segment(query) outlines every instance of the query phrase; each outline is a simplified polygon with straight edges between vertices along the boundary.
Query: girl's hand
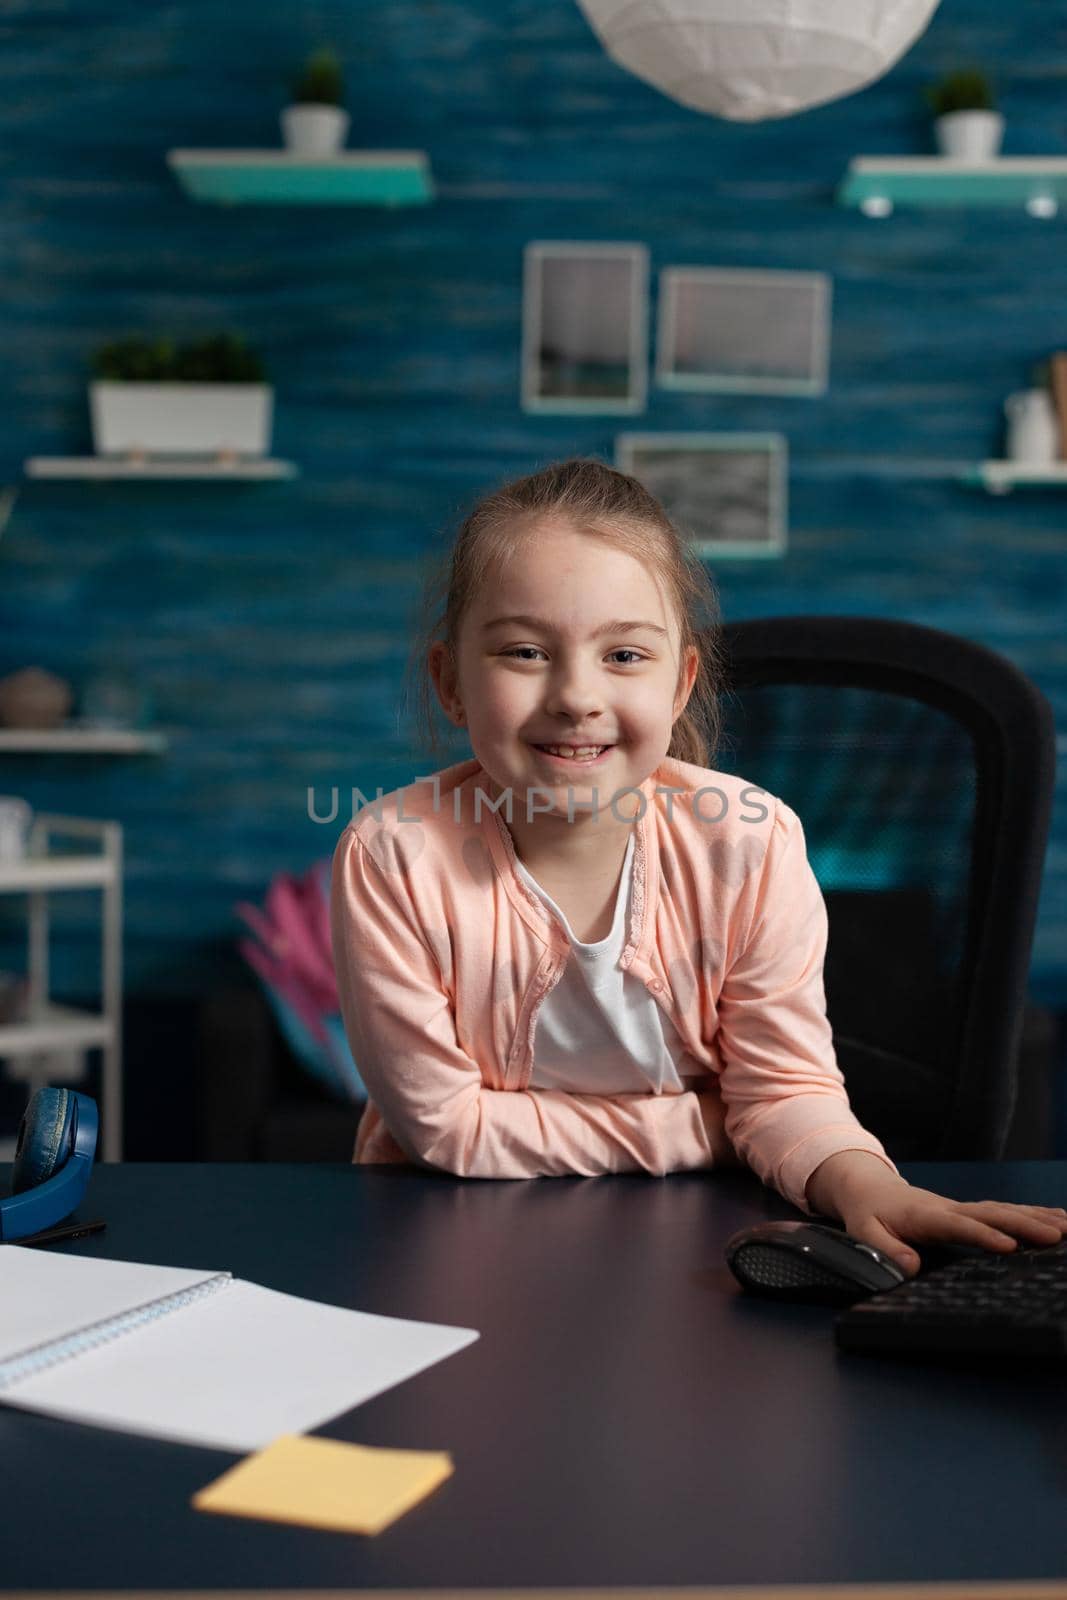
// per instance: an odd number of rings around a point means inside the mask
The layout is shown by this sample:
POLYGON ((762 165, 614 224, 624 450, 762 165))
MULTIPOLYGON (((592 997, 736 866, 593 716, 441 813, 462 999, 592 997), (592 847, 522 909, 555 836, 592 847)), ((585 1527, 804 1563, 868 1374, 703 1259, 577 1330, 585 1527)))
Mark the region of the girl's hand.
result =
POLYGON ((1010 1253, 1021 1242, 1022 1246, 1049 1246, 1067 1235, 1067 1210, 1056 1208, 994 1201, 958 1202, 912 1185, 887 1171, 884 1179, 877 1176, 855 1180, 837 1196, 837 1208, 848 1235, 874 1246, 895 1260, 908 1277, 914 1276, 922 1263, 906 1243, 950 1243, 983 1247, 995 1253, 1010 1253))

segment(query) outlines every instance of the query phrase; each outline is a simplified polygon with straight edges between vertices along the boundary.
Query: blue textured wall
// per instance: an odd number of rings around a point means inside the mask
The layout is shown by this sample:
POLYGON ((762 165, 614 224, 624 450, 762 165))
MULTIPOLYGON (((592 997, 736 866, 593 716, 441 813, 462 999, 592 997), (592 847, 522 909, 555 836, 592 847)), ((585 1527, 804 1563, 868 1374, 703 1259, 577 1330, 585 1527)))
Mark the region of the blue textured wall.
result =
MULTIPOLYGON (((930 151, 919 87, 942 69, 977 59, 997 68, 1010 155, 1064 148, 1063 73, 1067 27, 1042 0, 946 0, 925 37, 886 78, 855 96, 794 118, 749 127, 688 112, 612 64, 571 0, 134 5, 15 1, 3 8, 2 199, 3 482, 20 483, 24 457, 88 452, 87 361, 99 342, 137 330, 188 338, 233 327, 260 349, 276 388, 274 454, 300 462, 300 479, 272 485, 25 483, 0 546, 0 672, 35 661, 83 685, 97 668, 123 664, 148 689, 172 746, 156 759, 0 758, 0 791, 24 793, 37 808, 119 818, 127 831, 127 987, 183 994, 205 988, 232 957, 234 899, 259 896, 274 869, 297 869, 331 850, 339 825, 316 827, 306 816, 307 785, 390 789, 430 769, 396 714, 421 566, 477 490, 571 452, 611 454, 619 429, 778 429, 790 439, 790 549, 782 561, 725 564, 717 573, 727 616, 808 610, 898 615, 963 633, 1011 656, 1067 712, 1065 499, 1046 492, 994 499, 949 482, 950 467, 1001 452, 1001 402, 1054 347, 1067 345, 1065 225, 1011 213, 903 212, 881 223, 835 207, 831 196, 851 156, 930 151), (677 395, 653 389, 639 417, 527 417, 518 405, 522 251, 527 239, 637 240, 650 246, 653 294, 663 265, 712 264, 829 271, 834 291, 830 388, 819 400, 677 395), (322 41, 334 42, 348 66, 351 146, 425 148, 440 190, 435 205, 404 210, 209 207, 187 201, 164 162, 167 148, 276 146, 291 71, 322 41)), ((1067 813, 1061 781, 1035 954, 1034 994, 1067 1005, 1067 813)), ((88 898, 56 973, 78 990, 96 981, 88 898)))

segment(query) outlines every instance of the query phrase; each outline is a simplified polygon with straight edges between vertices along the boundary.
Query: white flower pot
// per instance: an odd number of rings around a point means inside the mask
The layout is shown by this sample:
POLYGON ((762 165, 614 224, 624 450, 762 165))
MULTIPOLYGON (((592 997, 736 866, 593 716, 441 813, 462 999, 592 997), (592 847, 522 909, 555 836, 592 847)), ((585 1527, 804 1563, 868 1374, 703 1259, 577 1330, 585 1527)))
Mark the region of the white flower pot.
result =
POLYGON ((94 450, 101 455, 140 453, 163 456, 232 452, 244 456, 269 455, 271 435, 273 387, 267 384, 175 382, 123 382, 104 380, 90 383, 90 407, 94 450))
POLYGON ((949 158, 979 162, 995 160, 999 155, 1004 131, 1004 118, 1000 113, 982 110, 963 110, 942 115, 934 120, 935 135, 940 154, 949 158))
POLYGON ((1060 433, 1057 415, 1049 392, 1042 388, 1031 388, 1008 396, 1003 406, 1008 422, 1006 445, 1006 454, 1009 459, 1034 464, 1048 464, 1057 460, 1059 455, 1060 433))
POLYGON ((350 123, 349 115, 343 108, 311 103, 305 104, 297 103, 284 108, 280 118, 285 147, 293 154, 305 157, 330 157, 343 148, 350 123))

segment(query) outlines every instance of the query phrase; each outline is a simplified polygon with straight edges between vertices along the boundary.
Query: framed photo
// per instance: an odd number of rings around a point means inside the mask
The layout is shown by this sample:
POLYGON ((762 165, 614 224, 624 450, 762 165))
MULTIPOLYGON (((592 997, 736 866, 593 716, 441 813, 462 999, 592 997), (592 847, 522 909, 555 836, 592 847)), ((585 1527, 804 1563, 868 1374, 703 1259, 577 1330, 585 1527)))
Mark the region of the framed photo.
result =
POLYGON ((783 435, 770 433, 686 433, 623 433, 616 437, 616 467, 638 479, 661 503, 673 522, 701 557, 771 557, 783 554, 787 544, 787 441, 783 435))
POLYGON ((655 375, 660 386, 675 389, 816 396, 825 392, 828 380, 831 279, 827 274, 702 268, 664 268, 661 273, 655 375))
POLYGON ((597 243, 529 242, 524 253, 522 367, 521 392, 523 409, 530 412, 577 413, 635 413, 645 409, 648 383, 648 250, 643 244, 597 243))

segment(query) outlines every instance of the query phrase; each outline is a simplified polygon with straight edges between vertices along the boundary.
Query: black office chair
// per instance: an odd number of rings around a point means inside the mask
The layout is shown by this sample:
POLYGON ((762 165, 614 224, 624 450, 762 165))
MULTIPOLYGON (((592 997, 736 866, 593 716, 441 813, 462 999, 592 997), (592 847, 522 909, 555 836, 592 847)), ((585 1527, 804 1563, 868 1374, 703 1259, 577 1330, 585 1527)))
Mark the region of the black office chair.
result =
POLYGON ((725 623, 728 687, 722 697, 723 739, 711 765, 745 777, 783 799, 801 818, 812 866, 826 900, 829 930, 825 976, 828 1015, 852 1108, 896 1160, 1002 1159, 1017 1099, 1019 1048, 1036 911, 1049 827, 1055 764, 1054 719, 1046 697, 1009 659, 965 638, 909 622, 856 616, 794 616, 725 623))

